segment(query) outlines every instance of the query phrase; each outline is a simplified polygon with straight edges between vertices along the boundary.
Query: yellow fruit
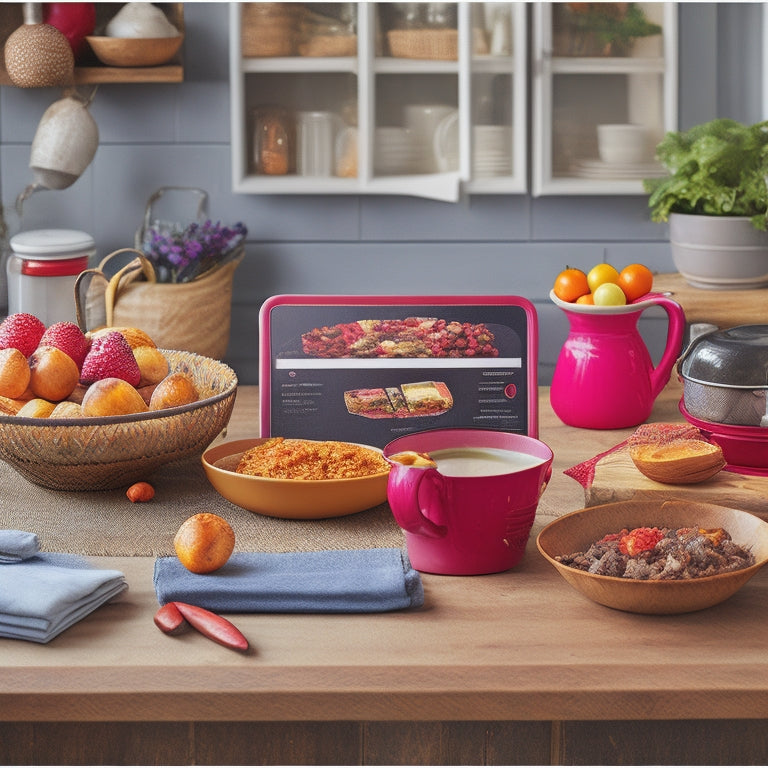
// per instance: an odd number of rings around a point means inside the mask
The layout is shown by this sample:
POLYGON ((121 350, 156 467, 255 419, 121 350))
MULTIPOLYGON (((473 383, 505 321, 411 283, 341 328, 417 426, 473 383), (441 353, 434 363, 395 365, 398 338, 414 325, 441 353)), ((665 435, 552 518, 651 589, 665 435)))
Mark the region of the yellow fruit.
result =
POLYGON ((196 402, 199 398, 199 393, 191 377, 181 371, 169 375, 159 383, 152 393, 149 406, 150 410, 157 410, 185 405, 196 402))
POLYGON ((138 388, 159 383, 169 374, 169 364, 164 354, 154 346, 143 345, 133 349, 134 356, 139 367, 141 377, 138 388))
POLYGON ((71 357, 56 347, 48 346, 39 347, 29 358, 29 365, 31 373, 29 385, 32 392, 36 397, 55 402, 65 399, 72 393, 79 381, 79 370, 77 365, 71 357))
POLYGON ((593 294, 594 302, 594 306, 616 306, 625 305, 627 302, 625 294, 617 284, 608 282, 599 285, 593 294))
POLYGON ((80 404, 67 400, 58 402, 50 414, 50 418, 80 418, 82 415, 82 410, 80 404))
POLYGON ((24 394, 30 382, 31 372, 27 359, 22 352, 15 348, 0 349, 0 396, 14 399, 19 398, 24 394))
POLYGON ((48 418, 52 413, 55 407, 55 403, 49 401, 41 398, 34 398, 23 405, 19 410, 16 415, 21 417, 44 418, 48 418))
POLYGON ((606 263, 602 263, 593 267, 589 272, 587 276, 587 281, 591 292, 594 293, 599 286, 605 283, 618 283, 619 273, 614 267, 606 263))
POLYGON ((95 382, 88 388, 81 403, 82 415, 86 417, 124 415, 146 412, 147 406, 140 394, 134 387, 122 379, 110 377, 95 382))
POLYGON ((132 349, 142 346, 156 347, 155 343, 149 335, 141 329, 133 327, 104 327, 89 333, 90 338, 94 339, 113 331, 117 331, 121 333, 132 349))
POLYGON ((228 522, 218 515, 211 513, 197 513, 183 522, 176 534, 174 540, 174 548, 181 563, 191 572, 200 574, 213 572, 223 566, 229 559, 234 549, 235 541, 235 534, 228 522))

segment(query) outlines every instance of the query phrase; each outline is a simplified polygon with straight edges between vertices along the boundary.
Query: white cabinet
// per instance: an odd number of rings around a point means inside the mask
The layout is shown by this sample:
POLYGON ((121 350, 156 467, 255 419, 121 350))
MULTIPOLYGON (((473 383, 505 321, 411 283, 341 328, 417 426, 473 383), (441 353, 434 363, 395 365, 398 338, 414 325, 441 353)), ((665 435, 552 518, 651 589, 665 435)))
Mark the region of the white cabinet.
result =
POLYGON ((643 194, 642 179, 664 172, 653 160, 654 148, 667 132, 677 129, 677 7, 675 3, 537 3, 533 4, 533 124, 532 192, 534 196, 564 194, 643 194), (646 24, 655 24, 658 32, 632 39, 622 37, 622 31, 640 28, 646 24), (610 13, 634 13, 622 30, 619 19, 610 18, 610 13))
POLYGON ((527 191, 527 11, 525 3, 462 3, 232 3, 230 7, 230 67, 233 187, 236 192, 266 194, 406 194, 457 201, 463 189, 472 193, 519 193, 527 191))

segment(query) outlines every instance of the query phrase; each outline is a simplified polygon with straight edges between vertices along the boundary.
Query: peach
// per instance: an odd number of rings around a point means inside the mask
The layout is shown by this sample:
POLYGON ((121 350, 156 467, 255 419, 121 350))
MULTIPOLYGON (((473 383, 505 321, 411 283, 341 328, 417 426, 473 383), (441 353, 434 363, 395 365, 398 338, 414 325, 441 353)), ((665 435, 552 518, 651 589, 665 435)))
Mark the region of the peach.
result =
POLYGON ((182 523, 174 538, 174 547, 181 564, 191 572, 201 574, 213 572, 223 566, 231 556, 235 545, 235 534, 229 523, 219 515, 205 512, 193 515, 182 523))
POLYGON ((188 374, 181 372, 175 372, 164 378, 157 386, 152 394, 149 406, 150 410, 157 410, 185 405, 196 402, 199 398, 199 393, 192 379, 188 374))
POLYGON ((84 395, 81 405, 82 415, 86 417, 124 415, 146 412, 148 407, 136 389, 125 381, 115 377, 110 377, 93 382, 84 395))
POLYGON ((117 331, 121 333, 132 349, 142 346, 156 347, 155 343, 149 335, 141 329, 133 327, 116 327, 106 327, 93 331, 88 334, 92 340, 93 339, 112 331, 117 331))
POLYGON ((29 358, 29 365, 31 372, 30 383, 30 389, 36 397, 56 402, 67 398, 74 390, 79 380, 80 374, 78 367, 72 358, 60 349, 50 346, 43 346, 37 348, 29 358))
POLYGON ((134 356, 139 367, 141 378, 139 384, 139 388, 160 383, 169 373, 169 364, 164 354, 154 346, 141 345, 133 349, 134 356))
POLYGON ((21 397, 29 385, 31 373, 27 359, 22 352, 15 348, 0 349, 0 396, 16 399, 21 397))

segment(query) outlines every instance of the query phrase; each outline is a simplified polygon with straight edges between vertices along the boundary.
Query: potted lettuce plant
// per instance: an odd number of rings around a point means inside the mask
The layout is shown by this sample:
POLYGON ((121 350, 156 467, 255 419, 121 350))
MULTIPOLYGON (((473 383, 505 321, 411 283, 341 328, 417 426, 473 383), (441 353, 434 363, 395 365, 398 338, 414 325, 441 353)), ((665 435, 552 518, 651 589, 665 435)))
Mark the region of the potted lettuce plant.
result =
POLYGON ((766 173, 768 169, 768 121, 747 126, 732 119, 721 118, 695 126, 687 131, 669 132, 656 147, 656 157, 668 172, 666 176, 644 180, 652 221, 669 222, 673 261, 688 283, 697 287, 718 289, 763 287, 768 284, 768 190, 766 186, 766 173))

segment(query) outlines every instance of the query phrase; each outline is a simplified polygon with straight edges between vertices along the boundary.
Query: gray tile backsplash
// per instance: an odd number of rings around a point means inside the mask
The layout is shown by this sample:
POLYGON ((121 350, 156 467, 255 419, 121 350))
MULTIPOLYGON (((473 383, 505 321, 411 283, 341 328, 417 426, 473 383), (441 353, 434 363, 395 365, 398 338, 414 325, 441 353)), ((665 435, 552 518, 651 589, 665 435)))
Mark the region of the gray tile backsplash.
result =
MULTIPOLYGON (((82 178, 67 190, 34 194, 25 207, 24 228, 61 227, 82 229, 94 235, 101 255, 132 244, 149 194, 163 185, 198 186, 209 191, 211 217, 230 222, 241 220, 250 228, 246 257, 236 273, 230 349, 227 358, 245 384, 258 380, 258 309, 266 297, 277 293, 420 294, 518 294, 535 301, 540 323, 540 382, 549 383, 557 354, 568 332, 566 317, 546 298, 555 276, 567 264, 588 268, 604 259, 619 267, 638 260, 661 272, 673 270, 665 226, 650 222, 645 196, 533 198, 525 194, 464 197, 455 205, 403 196, 338 196, 242 195, 231 192, 228 60, 228 9, 226 3, 186 3, 185 81, 181 84, 99 85, 91 109, 100 129, 100 145, 93 162, 82 178)), ((33 90, 4 87, 0 89, 0 192, 11 224, 13 201, 30 180, 29 149, 37 125, 45 109, 62 94, 54 89, 33 90)), ((665 318, 650 314, 640 322, 655 357, 664 345, 665 318)), ((712 86, 686 75, 685 100, 694 115, 712 86)), ((680 16, 683 33, 699 21, 694 3, 680 16)))

